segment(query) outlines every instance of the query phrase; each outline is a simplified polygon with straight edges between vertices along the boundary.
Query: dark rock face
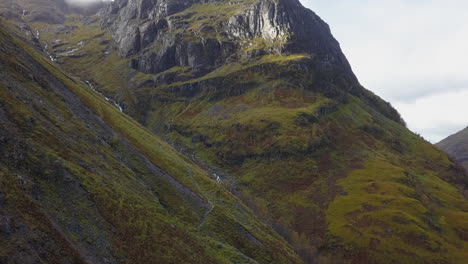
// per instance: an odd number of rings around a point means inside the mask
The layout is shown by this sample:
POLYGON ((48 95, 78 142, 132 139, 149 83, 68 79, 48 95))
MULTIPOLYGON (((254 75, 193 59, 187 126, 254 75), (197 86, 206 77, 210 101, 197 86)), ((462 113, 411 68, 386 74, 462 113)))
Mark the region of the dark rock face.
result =
POLYGON ((305 8, 296 0, 267 0, 230 2, 191 0, 193 1, 143 0, 120 0, 112 3, 105 12, 104 26, 109 27, 123 57, 136 56, 132 63, 132 67, 144 73, 158 73, 175 66, 187 66, 204 72, 234 60, 256 57, 267 54, 284 54, 302 53, 313 54, 320 67, 340 72, 356 86, 357 81, 337 42, 331 34, 328 25, 310 10, 305 8), (244 52, 257 38, 275 44, 261 51, 244 52), (216 4, 216 15, 203 13, 203 7, 216 4), (200 23, 200 27, 194 29, 193 23, 200 23))

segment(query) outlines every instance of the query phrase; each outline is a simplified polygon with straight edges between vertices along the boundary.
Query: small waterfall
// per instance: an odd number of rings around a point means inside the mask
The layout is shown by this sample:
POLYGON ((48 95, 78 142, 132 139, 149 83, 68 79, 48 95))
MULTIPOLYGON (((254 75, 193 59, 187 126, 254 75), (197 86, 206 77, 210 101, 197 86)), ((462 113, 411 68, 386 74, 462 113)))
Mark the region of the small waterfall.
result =
POLYGON ((113 104, 119 111, 123 113, 124 111, 123 107, 116 101, 111 98, 104 96, 101 92, 97 91, 93 84, 90 81, 86 80, 85 82, 88 86, 90 88, 94 91, 102 96, 107 101, 113 104))

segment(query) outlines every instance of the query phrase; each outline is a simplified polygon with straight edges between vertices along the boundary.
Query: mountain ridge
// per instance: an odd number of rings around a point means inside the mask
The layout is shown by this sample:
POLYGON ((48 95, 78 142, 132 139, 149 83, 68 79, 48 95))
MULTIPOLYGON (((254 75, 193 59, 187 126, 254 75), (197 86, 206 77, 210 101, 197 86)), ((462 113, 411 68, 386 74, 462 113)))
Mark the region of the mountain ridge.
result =
POLYGON ((435 145, 437 146, 445 151, 450 155, 458 162, 468 171, 468 144, 467 146, 468 138, 468 127, 444 139, 435 145))

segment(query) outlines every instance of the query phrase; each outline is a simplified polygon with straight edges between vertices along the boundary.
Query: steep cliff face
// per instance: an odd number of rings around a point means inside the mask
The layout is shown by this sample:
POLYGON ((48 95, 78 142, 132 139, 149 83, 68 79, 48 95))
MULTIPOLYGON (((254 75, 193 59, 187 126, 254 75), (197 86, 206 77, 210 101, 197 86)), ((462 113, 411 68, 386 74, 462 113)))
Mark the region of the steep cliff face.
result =
POLYGON ((341 52, 338 43, 332 36, 328 27, 319 17, 295 0, 268 0, 254 1, 250 0, 234 1, 114 1, 105 13, 105 25, 109 27, 122 55, 126 57, 136 55, 132 63, 133 67, 145 73, 156 74, 176 66, 183 67, 187 66, 197 70, 202 74, 233 61, 244 59, 253 59, 268 54, 283 55, 304 53, 316 56, 315 60, 319 63, 333 67, 335 71, 343 71, 352 86, 357 84, 347 61, 341 52))
POLYGON ((316 78, 315 83, 317 89, 322 89, 331 95, 338 96, 343 92, 349 92, 374 105, 377 110, 397 122, 401 122, 399 115, 394 109, 361 87, 353 73, 347 60, 341 51, 338 43, 331 34, 328 25, 310 10, 306 9, 296 0, 245 0, 241 1, 115 1, 104 12, 104 26, 109 28, 118 47, 120 55, 130 59, 130 66, 140 73, 158 75, 151 80, 154 86, 177 82, 204 76, 228 65, 239 62, 247 66, 263 63, 262 58, 273 56, 306 55, 302 63, 310 78, 316 78), (180 74, 174 74, 174 69, 186 69, 180 74))
POLYGON ((455 134, 448 137, 437 144, 437 146, 444 150, 450 155, 458 162, 468 170, 468 128, 465 129, 455 134))
MULTIPOLYGON (((468 203, 464 194, 468 185, 468 179, 463 171, 444 153, 406 129, 397 111, 384 101, 361 87, 328 27, 319 17, 295 0, 185 1, 117 0, 100 12, 100 17, 66 15, 66 25, 32 22, 27 24, 33 32, 38 31, 40 36, 36 41, 62 68, 75 74, 123 107, 123 111, 132 116, 153 132, 162 136, 192 160, 209 170, 222 187, 243 200, 263 222, 274 228, 290 244, 306 263, 463 263, 467 259, 468 203)), ((269 253, 262 254, 259 262, 268 263, 269 253)), ((241 231, 222 235, 227 240, 235 234, 247 234, 241 231)), ((15 21, 10 21, 15 29, 21 32, 15 21)), ((240 252, 256 252, 253 247, 240 252)), ((215 227, 222 228, 221 222, 215 221, 215 227)))

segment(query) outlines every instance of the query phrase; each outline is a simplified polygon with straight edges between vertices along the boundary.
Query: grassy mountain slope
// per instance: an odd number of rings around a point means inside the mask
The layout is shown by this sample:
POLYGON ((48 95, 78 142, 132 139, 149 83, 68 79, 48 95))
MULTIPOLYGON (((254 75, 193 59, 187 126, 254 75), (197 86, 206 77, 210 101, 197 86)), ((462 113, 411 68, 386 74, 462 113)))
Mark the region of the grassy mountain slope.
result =
POLYGON ((455 134, 448 137, 436 145, 445 151, 450 155, 466 169, 468 170, 468 128, 465 129, 455 134))
POLYGON ((65 73, 21 40, 11 35, 0 28, 0 74, 0 120, 2 128, 0 132, 0 235, 2 242, 0 246, 0 262, 5 263, 301 263, 298 258, 281 238, 255 217, 249 209, 215 182, 208 173, 180 154, 108 102, 100 95, 65 73))
MULTIPOLYGON (((101 28, 99 20, 69 14, 66 18, 67 31, 62 26, 44 23, 29 23, 31 28, 40 32, 40 45, 48 44, 49 51, 63 68, 93 83, 100 91, 124 105, 124 110, 150 130, 169 139, 206 167, 212 167, 222 179, 222 185, 246 203, 258 217, 271 226, 288 241, 307 263, 464 263, 468 256, 468 200, 462 193, 468 189, 468 179, 465 173, 441 151, 406 129, 397 112, 387 103, 363 88, 346 68, 345 58, 335 54, 337 44, 329 38, 323 24, 318 20, 304 22, 304 27, 319 28, 321 33, 310 38, 319 39, 325 35, 323 42, 311 43, 302 40, 301 45, 317 48, 315 53, 299 47, 293 34, 271 39, 254 36, 233 37, 229 35, 233 21, 245 21, 238 18, 259 3, 276 3, 295 6, 293 1, 239 1, 234 4, 224 1, 194 5, 164 17, 171 26, 160 30, 160 39, 138 44, 138 50, 122 54, 114 31, 101 28), (183 60, 163 61, 164 46, 172 37, 182 43, 178 48, 194 47, 199 53, 193 54, 193 61, 204 58, 211 43, 222 43, 224 60, 203 61, 202 66, 183 60), (141 67, 141 61, 161 62, 167 68, 141 67)), ((143 17, 125 22, 127 28, 144 28, 155 21, 143 17)), ((310 16, 309 11, 286 9, 297 17, 310 16)))
MULTIPOLYGON (((226 184, 238 192, 243 199, 295 246, 302 256, 311 261, 317 258, 316 247, 323 262, 343 253, 355 263, 419 263, 430 262, 462 263, 466 257, 466 240, 467 200, 452 183, 458 183, 466 188, 467 178, 445 154, 409 131, 402 125, 388 119, 358 98, 348 94, 346 103, 328 98, 319 92, 309 91, 289 86, 296 80, 276 80, 259 77, 252 89, 240 95, 219 99, 219 94, 208 89, 194 97, 185 97, 187 103, 167 122, 171 128, 167 134, 173 141, 191 148, 200 158, 217 167, 221 167, 234 177, 233 184, 227 179, 226 184)), ((154 104, 154 109, 170 109, 165 101, 154 104)), ((180 106, 176 103, 172 103, 173 110, 180 106)), ((279 66, 269 66, 269 72, 279 66)), ((152 98, 167 98, 166 94, 152 98)), ((158 110, 152 115, 162 116, 158 110)), ((245 76, 232 78, 245 80, 245 76)), ((231 78, 225 83, 235 83, 231 78)))

